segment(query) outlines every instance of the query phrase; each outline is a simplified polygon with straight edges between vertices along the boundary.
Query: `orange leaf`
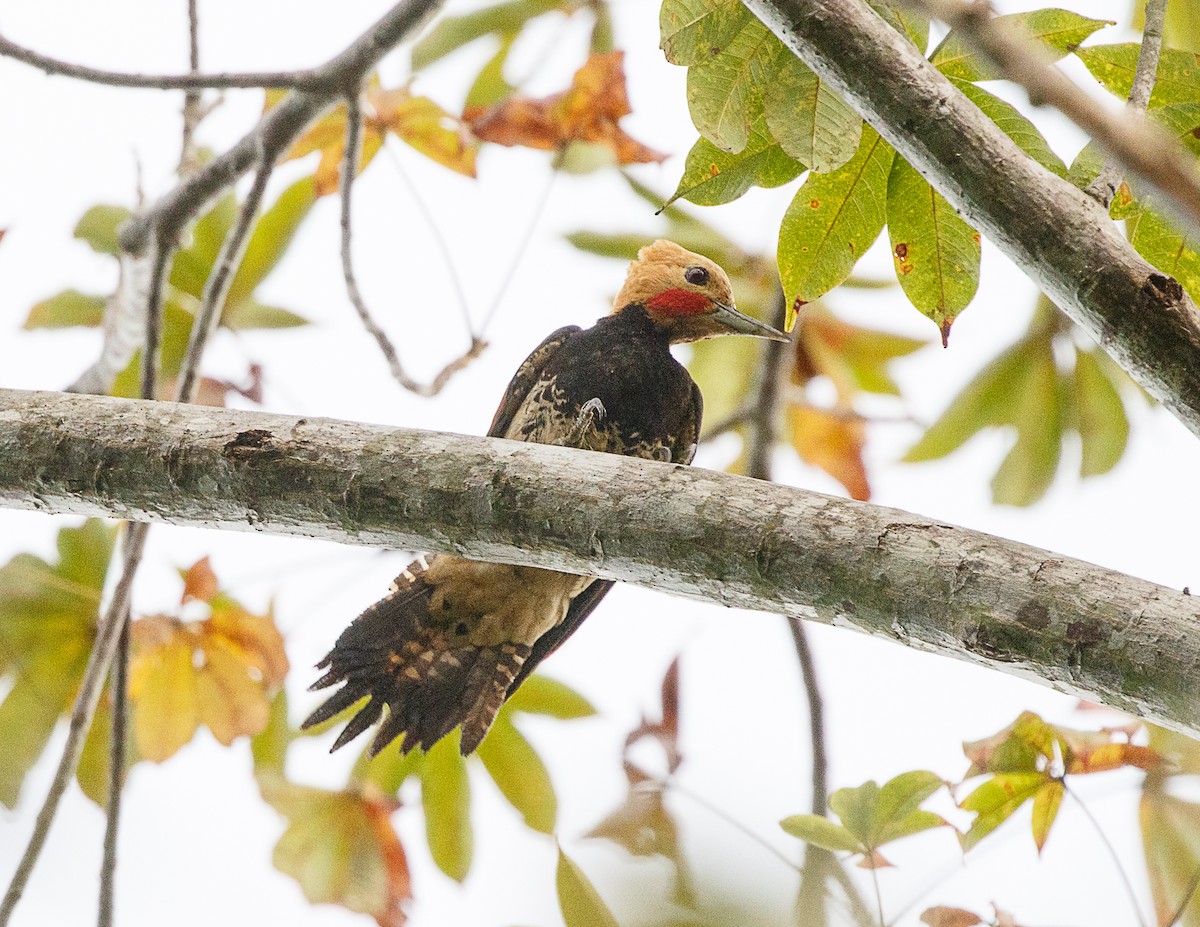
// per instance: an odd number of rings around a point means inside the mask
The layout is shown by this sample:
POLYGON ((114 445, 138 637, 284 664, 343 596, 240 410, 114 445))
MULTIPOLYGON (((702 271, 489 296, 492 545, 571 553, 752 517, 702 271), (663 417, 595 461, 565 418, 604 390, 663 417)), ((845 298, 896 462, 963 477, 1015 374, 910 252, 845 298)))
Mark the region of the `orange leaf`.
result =
POLYGON ((803 460, 824 470, 840 482, 854 499, 862 501, 870 498, 870 490, 862 454, 865 441, 865 425, 850 411, 829 411, 806 405, 790 405, 786 411, 793 445, 803 460))
POLYGON ((481 110, 468 110, 463 116, 481 140, 508 146, 522 146, 545 150, 559 150, 576 141, 600 145, 610 150, 619 164, 655 162, 664 160, 666 155, 644 146, 619 128, 619 120, 630 113, 623 68, 623 52, 617 51, 594 55, 575 74, 570 89, 540 100, 515 96, 494 106, 481 110))
POLYGON ((195 600, 208 603, 216 595, 218 588, 218 582, 210 562, 210 558, 206 556, 190 567, 184 574, 184 589, 180 602, 185 603, 195 600))

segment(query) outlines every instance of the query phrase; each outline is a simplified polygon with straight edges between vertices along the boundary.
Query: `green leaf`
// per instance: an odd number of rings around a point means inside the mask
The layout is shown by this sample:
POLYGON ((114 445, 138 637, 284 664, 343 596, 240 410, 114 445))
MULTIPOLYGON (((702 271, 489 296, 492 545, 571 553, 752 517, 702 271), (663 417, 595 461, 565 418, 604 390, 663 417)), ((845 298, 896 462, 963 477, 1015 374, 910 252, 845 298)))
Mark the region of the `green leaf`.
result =
POLYGON ((704 397, 706 422, 722 422, 741 407, 748 393, 759 356, 758 349, 753 340, 748 338, 700 341, 695 343, 688 365, 689 372, 700 388, 704 397))
POLYGON ((766 120, 769 131, 787 154, 819 173, 827 173, 841 167, 853 157, 861 142, 863 121, 860 116, 789 50, 783 48, 778 55, 775 70, 763 88, 763 100, 766 120))
POLYGON ((888 184, 887 218, 891 246, 898 280, 910 302, 939 328, 945 343, 954 320, 971 302, 978 288, 981 253, 980 236, 928 182, 905 159, 897 157, 894 161, 888 184))
POLYGON ((874 850, 871 842, 874 831, 880 792, 878 784, 871 779, 858 787, 838 789, 829 796, 829 808, 837 814, 846 830, 863 846, 874 850))
POLYGON ((718 56, 752 19, 752 15, 740 0, 664 0, 660 9, 660 45, 668 61, 676 65, 689 66, 701 65, 718 56))
POLYGON ((117 231, 120 225, 132 215, 126 207, 111 205, 97 205, 87 210, 76 225, 73 234, 75 238, 85 241, 98 253, 116 256, 121 252, 117 231))
POLYGON ((5 744, 0 756, 0 803, 11 809, 15 807, 26 774, 41 755, 60 718, 70 707, 88 658, 91 641, 76 634, 57 641, 47 641, 21 661, 15 682, 0 706, 0 743, 5 744))
MULTIPOLYGON (((1194 103, 1200 100, 1200 65, 1194 54, 1164 47, 1161 52, 1154 86, 1150 100, 1151 109, 1171 103, 1194 103)), ((1096 45, 1078 49, 1076 54, 1100 84, 1124 101, 1129 97, 1141 45, 1135 42, 1107 45, 1096 45)))
POLYGON ((849 851, 859 853, 866 853, 870 851, 843 826, 833 822, 824 817, 810 814, 791 815, 781 821, 781 827, 789 834, 807 843, 831 851, 849 851))
POLYGON ((715 206, 737 199, 753 186, 768 188, 777 187, 796 178, 805 167, 787 155, 766 129, 761 117, 753 126, 746 146, 738 154, 730 154, 703 138, 698 139, 688 154, 683 175, 668 204, 682 197, 702 206, 715 206))
POLYGON ((1013 106, 980 87, 968 82, 952 79, 952 83, 959 89, 987 116, 1025 152, 1049 170, 1062 178, 1068 174, 1065 164, 1051 148, 1045 138, 1035 126, 1013 106))
POLYGON ((890 780, 880 789, 875 814, 875 825, 870 839, 873 850, 890 842, 932 827, 943 826, 946 822, 936 814, 918 810, 921 803, 946 784, 941 778, 929 771, 911 771, 897 776, 890 780))
POLYGON ((564 854, 560 846, 558 853, 556 884, 559 903, 566 927, 619 927, 618 923, 592 884, 578 866, 564 854))
POLYGON ((924 56, 928 44, 929 22, 927 17, 913 10, 900 0, 868 0, 870 6, 890 25, 897 31, 906 36, 924 56))
POLYGON ((425 751, 418 748, 403 753, 397 748, 385 749, 372 758, 369 743, 360 755, 351 771, 350 780, 356 783, 371 783, 386 795, 395 795, 409 778, 420 773, 425 751))
POLYGON ((772 65, 780 43, 758 19, 752 19, 717 56, 707 63, 689 68, 687 78, 687 98, 692 120, 700 134, 720 148, 730 152, 740 152, 746 147, 766 74, 772 65))
POLYGON ((422 69, 461 47, 488 34, 497 33, 506 36, 514 36, 531 19, 559 9, 570 14, 582 4, 568 0, 510 0, 463 15, 440 18, 429 32, 412 49, 412 67, 414 71, 422 69))
POLYGON ((516 89, 505 79, 504 71, 513 43, 513 37, 502 38, 499 48, 478 73, 467 94, 464 104, 464 112, 479 111, 499 103, 508 98, 516 89))
POLYGON ((22 327, 27 331, 41 328, 86 327, 96 327, 102 324, 104 314, 108 301, 105 297, 87 294, 71 289, 59 293, 34 305, 31 309, 22 327))
POLYGON ((350 791, 336 792, 287 784, 272 788, 266 795, 273 806, 289 821, 273 852, 274 867, 296 879, 310 903, 337 903, 351 910, 374 915, 380 924, 403 924, 405 903, 411 899, 411 886, 405 853, 389 817, 396 803, 366 797, 350 791))
POLYGON ((1087 477, 1109 472, 1121 458, 1126 448, 1129 432, 1129 424, 1123 403, 1115 385, 1105 374, 1094 353, 1077 349, 1074 376, 1076 423, 1082 442, 1081 476, 1087 477))
POLYGON ((506 703, 507 710, 548 716, 564 720, 576 719, 596 715, 596 710, 588 700, 568 685, 539 673, 528 677, 506 703))
POLYGON ((251 748, 255 777, 261 783, 265 780, 281 783, 285 777, 285 767, 287 751, 294 736, 288 717, 288 703, 286 693, 282 688, 271 701, 269 719, 266 727, 251 739, 251 748))
POLYGON ((1192 237, 1187 235, 1172 221, 1157 211, 1153 204, 1147 204, 1143 210, 1128 223, 1128 232, 1132 246, 1148 261, 1164 273, 1175 278, 1194 300, 1200 298, 1200 254, 1196 249, 1196 243, 1192 237))
POLYGON ((522 816, 527 826, 534 830, 549 834, 553 833, 557 814, 557 799, 547 770, 537 753, 505 714, 497 719, 488 734, 478 747, 477 753, 489 775, 507 800, 522 816))
POLYGON ((169 275, 169 284, 197 299, 201 298, 205 284, 221 247, 236 218, 238 207, 236 196, 232 193, 227 193, 215 202, 211 208, 198 220, 192 230, 192 239, 189 246, 176 252, 169 275))
MULTIPOLYGON (((161 351, 161 375, 169 380, 178 374, 187 346, 194 317, 174 299, 167 299, 164 304, 161 351)), ((140 397, 140 375, 141 353, 139 349, 124 370, 115 379, 109 395, 127 398, 140 397)))
POLYGON ((422 803, 425 815, 426 835, 431 855, 435 863, 448 876, 461 883, 469 872, 473 853, 473 836, 470 819, 470 789, 465 760, 459 749, 461 731, 456 731, 453 735, 445 737, 428 750, 421 765, 422 803))
POLYGON ((0 571, 0 670, 13 680, 0 708, 0 802, 11 808, 16 802, 26 773, 41 754, 61 715, 68 709, 77 690, 92 644, 103 585, 117 531, 99 519, 89 519, 80 525, 61 529, 57 539, 59 560, 53 565, 31 554, 17 554, 0 571))
POLYGON ((584 231, 579 231, 564 236, 572 245, 579 249, 599 256, 629 261, 636 259, 638 251, 649 242, 649 236, 640 233, 620 234, 607 234, 584 231))
POLYGON ((1139 812, 1142 841, 1156 915, 1155 923, 1162 925, 1171 924, 1175 913, 1188 893, 1192 891, 1192 898, 1178 922, 1179 927, 1200 927, 1200 898, 1191 887, 1200 868, 1200 804, 1174 796, 1159 785, 1143 795, 1139 812))
POLYGON ((989 362, 952 401, 949 406, 902 458, 906 462, 919 462, 941 458, 956 450, 983 428, 1011 422, 1014 416, 1021 382, 1026 374, 1029 346, 1024 339, 989 362))
POLYGON ((894 151, 871 127, 865 126, 858 152, 846 165, 829 174, 811 174, 788 208, 780 228, 778 257, 781 280, 790 309, 788 327, 794 322, 796 301, 809 302, 823 295, 847 278, 858 260, 881 232, 886 218, 887 187, 894 151))
MULTIPOLYGON (((1076 52, 1083 41, 1103 27, 1113 25, 1113 21, 1091 19, 1069 11, 1060 9, 1044 9, 997 17, 995 21, 1018 27, 1023 34, 1036 40, 1050 52, 1054 61, 1069 53, 1076 52)), ((951 32, 937 49, 930 61, 947 76, 972 81, 998 79, 1001 75, 977 52, 961 41, 955 32, 951 32)))
POLYGON ((1039 853, 1041 853, 1056 816, 1065 792, 1064 784, 1058 780, 1052 780, 1045 783, 1034 795, 1032 813, 1032 825, 1034 840, 1039 853))
POLYGON ((273 204, 258 218, 230 287, 226 302, 232 306, 248 298, 270 273, 285 253, 300 225, 317 199, 314 177, 309 176, 295 182, 282 192, 273 204))
POLYGON ((1049 779, 1045 774, 1038 772, 997 774, 978 786, 959 806, 965 810, 977 813, 962 841, 964 851, 970 850, 1005 821, 1022 805, 1036 795, 1049 779))
POLYGON ((256 329, 273 329, 298 327, 310 324, 307 319, 289 310, 264 304, 252 299, 245 299, 235 304, 228 304, 222 315, 222 324, 231 330, 240 331, 256 329))
POLYGON ((1026 356, 1026 366, 1017 397, 1013 422, 1017 429, 1017 439, 991 482, 994 503, 1018 506, 1030 505, 1042 497, 1052 481, 1057 468, 1061 450, 1063 424, 1060 403, 1060 379, 1049 338, 1031 340, 1026 356))

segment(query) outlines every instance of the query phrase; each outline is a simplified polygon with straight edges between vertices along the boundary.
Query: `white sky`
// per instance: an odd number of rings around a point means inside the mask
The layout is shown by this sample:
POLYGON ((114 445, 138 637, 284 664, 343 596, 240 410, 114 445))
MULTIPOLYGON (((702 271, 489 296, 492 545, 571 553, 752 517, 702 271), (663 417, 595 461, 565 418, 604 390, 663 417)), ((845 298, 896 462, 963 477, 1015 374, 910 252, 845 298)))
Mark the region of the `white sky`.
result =
MULTIPOLYGON (((808 809, 807 721, 790 640, 780 620, 622 587, 545 670, 592 698, 603 715, 591 721, 530 723, 526 729, 552 769, 560 800, 560 838, 620 912, 628 878, 661 889, 667 869, 656 863, 634 863, 608 844, 576 840, 621 799, 619 746, 641 711, 654 712, 661 671, 683 650, 684 785, 728 811, 762 838, 798 859, 798 845, 776 827, 780 817, 808 809)), ((265 363, 268 410, 481 434, 514 366, 548 330, 603 315, 624 271, 618 264, 578 255, 561 237, 574 229, 661 232, 658 220, 615 176, 559 177, 490 332, 494 346, 432 403, 396 388, 345 300, 337 258, 336 203, 322 202, 262 296, 318 323, 297 332, 218 336, 207 371, 239 379, 250 359, 265 363)), ((115 267, 69 237, 76 219, 91 203, 131 203, 139 161, 149 196, 167 190, 178 153, 178 95, 92 87, 0 60, 0 224, 11 229, 0 248, 0 387, 61 388, 96 357, 95 332, 18 333, 31 304, 69 285, 97 293, 112 286, 115 267)), ((910 425, 877 425, 868 451, 874 501, 1030 543, 1175 587, 1196 586, 1199 454, 1194 439, 1167 414, 1135 405, 1131 451, 1112 474, 1081 483, 1073 474, 1079 449, 1068 447, 1064 471, 1044 501, 1028 511, 991 507, 987 484, 1010 438, 982 436, 943 464, 908 466, 894 463, 919 432, 910 425)), ((338 908, 308 906, 295 883, 269 866, 282 820, 256 795, 246 743, 224 750, 204 732, 172 761, 135 768, 127 796, 118 899, 122 924, 249 922, 325 925, 369 923, 338 908)), ((997 731, 1027 707, 1060 722, 1079 723, 1071 700, 1027 682, 839 630, 813 627, 826 702, 833 788, 923 767, 953 779, 966 769, 959 744, 997 731)), ((232 593, 261 608, 272 595, 288 643, 296 716, 316 703, 303 690, 316 663, 347 620, 383 593, 405 556, 311 542, 155 527, 134 600, 139 614, 172 607, 179 594, 174 569, 208 553, 232 593)), ((927 888, 927 903, 963 903, 983 913, 992 899, 1032 924, 1136 923, 1109 862, 1077 810, 1067 805, 1038 865, 1027 832, 1028 811, 963 866, 949 835, 908 840, 888 856, 902 868, 880 875, 889 917, 927 888)), ((466 343, 450 279, 424 219, 388 158, 382 156, 357 187, 357 264, 366 296, 415 373, 432 373, 466 343)), ((414 924, 556 924, 553 841, 528 832, 475 768, 476 860, 463 890, 441 875, 428 860, 419 811, 404 809, 396 816, 415 876, 414 924)), ((549 176, 545 154, 487 148, 477 182, 449 175, 405 149, 398 155, 448 239, 474 318, 486 314, 549 176)), ((184 3, 0 0, 0 28, 16 41, 65 59, 125 70, 176 72, 186 65, 184 3)), ((204 70, 263 70, 311 65, 338 51, 388 6, 380 0, 331 7, 308 0, 201 3, 204 70)), ((930 421, 980 364, 1024 331, 1035 288, 986 243, 981 295, 955 326, 950 351, 929 349, 895 368, 916 419, 930 421)), ((634 137, 676 156, 637 175, 664 192, 673 189, 694 134, 683 103, 684 71, 666 64, 657 49, 657 2, 618 2, 617 45, 626 49, 634 137)), ((15 924, 88 923, 93 916, 103 814, 72 788, 15 924)), ((790 907, 795 879, 764 849, 684 798, 676 798, 702 885, 759 898, 782 920, 790 907)), ((1130 778, 1112 774, 1078 786, 1121 850, 1148 909, 1130 778)), ((702 214, 751 250, 771 247, 795 183, 702 214)), ((526 61, 550 54, 529 89, 537 94, 559 90, 585 53, 583 18, 568 30, 548 25, 530 37, 526 61)), ((828 302, 861 323, 933 338, 933 327, 908 306, 898 288, 884 294, 835 293, 828 302)), ((6 879, 23 847, 53 764, 43 761, 30 777, 18 812, 0 814, 0 878, 6 879)), ((0 511, 0 562, 26 548, 50 555, 60 519, 0 511)), ((235 92, 202 128, 202 142, 223 150, 253 123, 261 95, 235 92)), ((453 109, 486 52, 482 45, 429 72, 416 86, 453 109)), ((337 786, 352 759, 307 743, 293 752, 290 771, 299 781, 337 786)), ((776 460, 779 479, 819 491, 841 492, 829 478, 781 450, 776 460)), ((1083 141, 1051 114, 1038 121, 1068 163, 1083 141)), ((1080 13, 1124 20, 1124 2, 1065 0, 1080 13)), ((892 272, 885 245, 869 253, 859 270, 878 277, 892 272)), ((401 81, 407 67, 401 54, 385 62, 384 82, 401 81)), ((726 449, 717 446, 696 462, 720 466, 726 449)), ((278 172, 273 190, 299 175, 294 165, 278 172)), ((1001 3, 1004 12, 1035 4, 1001 3)))

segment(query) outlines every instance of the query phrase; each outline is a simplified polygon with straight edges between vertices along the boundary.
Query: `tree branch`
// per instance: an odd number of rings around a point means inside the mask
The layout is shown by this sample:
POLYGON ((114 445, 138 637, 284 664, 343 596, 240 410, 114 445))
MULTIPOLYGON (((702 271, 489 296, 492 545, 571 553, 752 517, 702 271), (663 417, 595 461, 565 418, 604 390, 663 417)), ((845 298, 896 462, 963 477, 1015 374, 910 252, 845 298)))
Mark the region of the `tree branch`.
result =
POLYGON ((1193 234, 1200 234, 1200 180, 1194 160, 1162 126, 1130 108, 1115 113, 1080 89, 1054 65, 1045 51, 1021 35, 1012 25, 996 19, 988 1, 966 4, 959 0, 904 0, 905 3, 947 23, 967 45, 979 51, 1008 79, 1025 88, 1034 105, 1050 104, 1068 117, 1103 147, 1109 156, 1156 191, 1163 203, 1193 234))
POLYGON ((1100 343, 1148 391, 1167 406, 1192 432, 1200 436, 1200 315, 1177 281, 1162 274, 1137 254, 1097 201, 1038 165, 862 0, 743 0, 791 50, 842 95, 973 224, 981 230, 1075 321, 1100 343))
POLYGON ((320 538, 348 543, 454 552, 463 556, 599 575, 700 599, 832 623, 1017 674, 1200 737, 1200 598, 1052 553, 898 511, 694 468, 546 446, 289 416, 51 393, 0 390, 0 505, 49 512, 100 515, 320 538))
POLYGON ((275 107, 265 114, 256 127, 235 145, 174 188, 150 208, 128 220, 120 231, 121 246, 129 253, 140 254, 150 245, 155 235, 172 240, 177 239, 185 226, 202 211, 210 200, 236 181, 264 156, 274 159, 318 116, 347 92, 353 92, 382 58, 422 24, 424 20, 441 6, 444 0, 401 0, 347 49, 313 72, 319 78, 306 89, 294 89, 275 107))
MULTIPOLYGON (((1146 112, 1155 82, 1163 38, 1167 0, 1147 0, 1145 7, 1145 19, 1142 41, 1130 92, 1127 112, 1142 117, 1146 112)), ((1117 159, 1109 158, 1100 174, 1085 188, 1085 192, 1107 208, 1110 204, 1123 179, 1123 170, 1117 159)))
MULTIPOLYGON (((148 527, 143 523, 130 525, 125 537, 123 571, 105 613, 97 627, 95 640, 69 720, 67 739, 48 794, 37 816, 33 833, 0 906, 0 927, 7 927, 12 914, 22 895, 47 838, 61 799, 76 771, 90 725, 128 613, 130 593, 134 576, 141 559, 148 527)), ((154 403, 144 403, 149 408, 154 403)))

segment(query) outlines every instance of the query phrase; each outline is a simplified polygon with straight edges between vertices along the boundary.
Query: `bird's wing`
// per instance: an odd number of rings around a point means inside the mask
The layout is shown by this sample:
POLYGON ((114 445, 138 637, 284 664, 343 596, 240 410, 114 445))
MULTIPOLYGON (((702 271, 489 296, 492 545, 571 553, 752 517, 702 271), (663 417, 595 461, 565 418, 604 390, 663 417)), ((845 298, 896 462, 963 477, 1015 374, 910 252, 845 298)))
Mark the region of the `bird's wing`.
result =
POLYGON ((533 645, 520 670, 508 688, 506 698, 510 698, 517 689, 544 659, 556 650, 583 622, 615 584, 613 580, 596 580, 573 599, 564 618, 560 623, 540 637, 533 645))
POLYGON ((685 425, 676 439, 672 448, 672 462, 680 464, 690 464, 696 453, 702 423, 703 411, 703 397, 697 384, 693 381, 691 385, 690 402, 690 408, 685 420, 685 425))
POLYGON ((514 417, 529 392, 538 381, 547 363, 566 341, 581 330, 578 326, 565 326, 551 333, 523 362, 510 382, 494 417, 488 432, 488 437, 504 437, 511 425, 514 417))

